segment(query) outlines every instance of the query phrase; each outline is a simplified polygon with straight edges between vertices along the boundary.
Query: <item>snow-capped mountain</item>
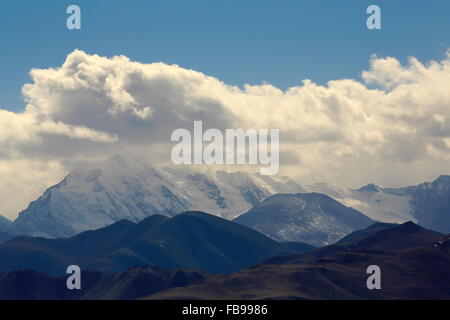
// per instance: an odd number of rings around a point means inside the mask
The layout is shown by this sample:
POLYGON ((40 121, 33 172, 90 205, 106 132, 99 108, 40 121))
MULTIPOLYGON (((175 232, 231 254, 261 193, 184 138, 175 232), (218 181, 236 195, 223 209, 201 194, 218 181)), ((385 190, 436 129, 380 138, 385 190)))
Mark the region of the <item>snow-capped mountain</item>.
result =
POLYGON ((239 172, 231 173, 220 171, 205 173, 171 168, 161 169, 154 168, 144 161, 116 156, 106 161, 81 170, 74 171, 67 175, 63 181, 45 191, 41 197, 30 204, 28 208, 20 213, 12 228, 15 234, 24 234, 47 237, 67 237, 86 230, 103 227, 123 219, 138 222, 153 214, 160 214, 171 216, 189 210, 199 210, 229 219, 232 219, 246 211, 270 195, 276 193, 294 193, 303 191, 300 185, 288 178, 276 178, 239 172))
MULTIPOLYGON (((358 189, 342 189, 322 183, 302 186, 303 192, 312 192, 327 195, 348 207, 357 210, 373 220, 391 223, 404 223, 410 221, 414 222, 424 227, 443 233, 450 233, 450 176, 441 176, 431 183, 426 182, 418 185, 402 188, 382 188, 373 184, 369 184, 358 189)), ((315 206, 308 202, 305 194, 301 195, 279 195, 271 197, 253 208, 247 213, 238 217, 236 221, 244 224, 270 236, 276 240, 289 241, 301 241, 317 245, 327 244, 337 240, 357 227, 347 223, 342 223, 329 206, 321 205, 315 206), (283 196, 282 201, 277 201, 277 206, 273 205, 275 200, 280 200, 279 196, 283 196)))
MULTIPOLYGON (((373 220, 394 223, 400 223, 411 221, 440 232, 450 233, 450 176, 442 176, 433 182, 405 188, 382 188, 371 184, 355 190, 337 188, 326 184, 302 185, 287 177, 274 177, 238 172, 231 173, 223 171, 204 172, 178 167, 157 169, 145 161, 117 156, 105 161, 87 166, 71 172, 58 184, 47 189, 41 197, 31 203, 28 208, 21 213, 14 223, 0 217, 0 230, 9 234, 22 234, 47 237, 67 237, 86 230, 103 227, 123 219, 138 222, 153 214, 172 216, 185 211, 195 210, 207 212, 230 220, 249 210, 271 195, 281 193, 323 193, 349 207, 354 208, 373 220)), ((323 231, 328 228, 324 224, 323 231)))
POLYGON ((405 197, 409 199, 410 211, 411 215, 416 219, 418 224, 436 231, 444 233, 450 233, 450 176, 446 175, 442 175, 432 182, 427 182, 414 186, 404 188, 390 189, 384 189, 383 192, 399 197, 405 197))
POLYGON ((375 222, 355 209, 347 207, 328 196, 318 193, 301 193, 297 194, 276 194, 266 199, 246 213, 233 220, 270 236, 274 239, 280 241, 285 241, 304 242, 316 246, 321 246, 333 243, 356 230, 367 227, 375 222))
POLYGON ((355 190, 331 187, 325 184, 319 184, 311 186, 302 186, 305 191, 312 192, 319 192, 327 195, 350 207, 358 210, 374 220, 393 223, 403 223, 408 221, 412 221, 424 227, 443 233, 450 233, 450 176, 446 175, 442 175, 432 182, 426 182, 418 185, 401 188, 384 188, 371 184, 355 190))
POLYGON ((417 220, 412 213, 412 208, 410 203, 411 197, 407 194, 397 194, 389 192, 373 184, 369 184, 361 188, 354 190, 347 189, 340 193, 340 196, 336 197, 335 198, 346 205, 354 208, 362 212, 369 217, 375 220, 391 223, 402 223, 410 221, 417 222, 417 220))

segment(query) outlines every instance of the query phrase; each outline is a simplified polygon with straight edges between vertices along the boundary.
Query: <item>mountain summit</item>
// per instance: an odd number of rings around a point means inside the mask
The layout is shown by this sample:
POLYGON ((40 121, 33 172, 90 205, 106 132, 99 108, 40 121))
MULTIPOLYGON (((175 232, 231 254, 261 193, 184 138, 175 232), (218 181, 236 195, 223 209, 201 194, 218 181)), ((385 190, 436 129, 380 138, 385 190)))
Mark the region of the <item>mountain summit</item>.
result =
POLYGON ((360 212, 354 209, 345 206, 339 202, 325 195, 318 193, 279 194, 271 196, 256 206, 246 213, 238 217, 234 221, 255 229, 279 241, 299 241, 308 243, 317 246, 333 243, 351 232, 368 226, 374 222, 360 212))
POLYGON ((298 192, 302 189, 298 184, 287 178, 278 178, 249 174, 240 172, 230 173, 219 171, 212 173, 205 173, 171 168, 156 169, 144 161, 116 156, 88 168, 72 171, 58 184, 46 190, 40 198, 32 202, 27 209, 20 213, 12 228, 15 234, 22 234, 52 238, 72 236, 82 231, 104 227, 122 219, 138 222, 153 214, 172 216, 185 211, 196 210, 208 212, 221 217, 231 219, 248 210, 271 194, 281 192, 298 192))

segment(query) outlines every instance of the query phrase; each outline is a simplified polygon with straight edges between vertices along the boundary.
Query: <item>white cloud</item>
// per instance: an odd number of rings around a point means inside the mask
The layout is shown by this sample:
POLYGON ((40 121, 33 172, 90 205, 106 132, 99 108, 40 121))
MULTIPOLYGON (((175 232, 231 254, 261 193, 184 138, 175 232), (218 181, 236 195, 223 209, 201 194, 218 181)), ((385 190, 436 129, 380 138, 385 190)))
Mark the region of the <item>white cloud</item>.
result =
POLYGON ((0 199, 1 213, 9 218, 14 218, 20 209, 24 209, 30 201, 36 199, 41 195, 43 190, 50 185, 56 184, 63 178, 66 173, 66 169, 57 161, 51 161, 47 162, 22 159, 11 159, 9 160, 0 160, 0 199))
MULTIPOLYGON (((17 171, 27 173, 13 185, 19 191, 19 184, 37 179, 47 186, 59 178, 76 161, 118 153, 140 153, 161 164, 170 159, 170 133, 177 128, 192 128, 194 120, 202 120, 205 126, 212 128, 281 128, 281 169, 283 173, 298 176, 304 181, 323 180, 337 185, 352 186, 372 182, 388 185, 401 185, 430 179, 441 173, 448 173, 450 152, 450 54, 443 61, 424 64, 412 57, 406 66, 394 58, 372 57, 370 70, 362 72, 363 83, 349 79, 331 81, 324 87, 305 79, 301 85, 283 91, 267 83, 256 86, 247 85, 242 88, 228 85, 217 79, 196 71, 162 63, 144 64, 133 62, 123 56, 108 58, 87 54, 78 50, 71 53, 60 68, 31 70, 32 83, 24 85, 23 91, 27 104, 25 112, 17 113, 0 110, 0 154, 2 181, 10 181, 17 171), (34 175, 37 165, 41 175, 34 175)), ((0 212, 13 216, 39 193, 24 190, 22 196, 5 205, 0 202, 0 212)), ((0 194, 9 187, 3 183, 0 187, 0 194)))

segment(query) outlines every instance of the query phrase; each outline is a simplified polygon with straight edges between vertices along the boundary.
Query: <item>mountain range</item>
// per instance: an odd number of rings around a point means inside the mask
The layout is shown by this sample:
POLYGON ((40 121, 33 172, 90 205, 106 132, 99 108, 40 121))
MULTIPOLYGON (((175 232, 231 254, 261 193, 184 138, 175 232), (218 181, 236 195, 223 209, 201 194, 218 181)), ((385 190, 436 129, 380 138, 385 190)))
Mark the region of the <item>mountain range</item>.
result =
POLYGON ((308 189, 317 189, 322 193, 326 194, 348 206, 358 210, 374 220, 386 222, 400 223, 412 221, 420 225, 442 233, 450 233, 450 176, 446 175, 441 175, 432 182, 426 182, 413 186, 398 188, 385 188, 370 184, 356 190, 335 188, 319 184, 308 189))
POLYGON ((301 243, 282 243, 275 241, 260 233, 244 226, 215 216, 200 212, 186 212, 171 218, 160 215, 153 215, 137 223, 126 220, 122 220, 107 227, 81 233, 69 238, 50 239, 20 236, 0 245, 0 272, 6 272, 29 269, 54 275, 61 275, 65 273, 67 266, 74 264, 80 266, 82 270, 100 271, 105 273, 118 272, 133 266, 151 265, 166 268, 186 268, 194 270, 202 270, 213 273, 226 273, 236 271, 262 261, 273 256, 284 255, 311 250, 312 246, 301 243))
POLYGON ((271 259, 263 263, 233 274, 210 276, 200 282, 183 287, 168 289, 145 297, 145 299, 228 299, 232 300, 275 299, 325 299, 329 300, 342 299, 366 299, 371 300, 384 299, 439 299, 446 300, 450 298, 450 237, 423 228, 412 223, 408 223, 398 226, 376 225, 352 235, 341 243, 317 249, 304 254, 271 259), (367 266, 378 265, 381 271, 381 290, 369 290, 366 285, 366 281, 369 276, 366 272, 367 266))
MULTIPOLYGON (((211 299, 215 300, 228 299, 244 300, 261 299, 417 299, 450 299, 450 237, 421 227, 411 222, 400 225, 396 224, 376 223, 364 229, 355 231, 334 244, 302 253, 272 258, 236 272, 216 275, 201 271, 177 269, 163 269, 158 267, 136 266, 117 272, 108 273, 86 270, 82 272, 82 290, 67 290, 65 283, 67 276, 53 276, 30 270, 16 271, 0 274, 0 299, 157 299, 211 299), (368 290, 366 286, 367 275, 366 270, 369 265, 379 265, 381 272, 381 290, 368 290)), ((205 218, 204 213, 186 213, 189 218, 192 214, 196 217, 205 218)), ((103 229, 94 232, 110 233, 103 229)), ((205 216, 210 219, 221 219, 212 216, 205 216)), ((175 219, 160 217, 169 221, 175 219)), ((149 228, 141 226, 141 230, 149 228)))
POLYGON ((49 188, 23 211, 14 222, 0 217, 0 243, 14 236, 22 235, 51 238, 71 237, 81 232, 101 228, 124 219, 137 223, 152 215, 158 214, 171 217, 182 212, 195 210, 207 212, 226 219, 236 221, 255 228, 276 240, 307 242, 316 246, 330 244, 348 233, 364 227, 375 221, 394 223, 414 222, 425 227, 444 233, 450 232, 450 176, 441 176, 432 182, 403 188, 384 188, 371 184, 358 189, 342 189, 322 183, 311 185, 302 185, 287 177, 272 177, 240 172, 231 173, 223 171, 202 172, 189 169, 170 168, 156 169, 145 161, 121 156, 115 156, 104 161, 93 163, 71 172, 59 183, 49 188), (307 204, 306 209, 302 210, 302 205, 280 212, 266 213, 263 208, 268 204, 263 202, 273 195, 290 193, 294 198, 303 197, 303 202, 307 204), (336 214, 353 211, 358 219, 346 220, 346 214, 336 214), (315 200, 307 194, 318 194, 315 200), (364 214, 365 218, 354 212, 364 214), (275 222, 267 218, 276 218, 275 222))
POLYGON ((285 192, 298 192, 302 190, 300 186, 289 178, 275 178, 238 172, 232 173, 221 171, 206 173, 169 168, 163 169, 155 169, 145 161, 116 156, 105 161, 70 172, 60 183, 47 189, 41 197, 31 203, 7 229, 3 231, 17 235, 26 235, 52 238, 72 236, 81 232, 106 226, 123 219, 138 222, 154 214, 173 216, 182 212, 195 210, 209 212, 221 217, 231 219, 246 211, 266 197, 274 193, 285 192))

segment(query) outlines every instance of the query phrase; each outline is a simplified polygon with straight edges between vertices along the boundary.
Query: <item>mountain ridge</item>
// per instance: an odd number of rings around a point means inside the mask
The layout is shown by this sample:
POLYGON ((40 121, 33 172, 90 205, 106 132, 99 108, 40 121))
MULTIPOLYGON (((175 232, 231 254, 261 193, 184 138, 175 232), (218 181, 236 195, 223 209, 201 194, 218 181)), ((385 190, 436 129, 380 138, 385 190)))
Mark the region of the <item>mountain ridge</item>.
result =
POLYGON ((138 222, 151 215, 156 214, 171 216, 190 210, 211 212, 218 216, 230 219, 247 210, 264 198, 274 193, 300 191, 300 185, 287 178, 266 177, 240 172, 229 173, 222 171, 203 173, 190 170, 158 169, 154 168, 148 163, 142 160, 119 157, 113 157, 103 162, 96 163, 81 169, 72 171, 59 183, 49 188, 23 211, 9 228, 9 233, 17 235, 22 234, 52 238, 72 236, 83 231, 103 227, 122 219, 138 222))
MULTIPOLYGON (((69 237, 84 231, 104 227, 122 219, 138 222, 155 213, 171 217, 185 211, 194 210, 207 212, 231 220, 235 219, 259 205, 262 201, 275 194, 320 193, 328 196, 346 206, 358 211, 373 220, 389 223, 403 223, 409 220, 442 233, 450 232, 450 175, 441 175, 435 181, 403 188, 386 188, 370 184, 355 190, 335 188, 324 183, 309 185, 302 185, 287 177, 272 177, 240 172, 229 173, 222 171, 201 172, 188 168, 155 168, 147 161, 120 156, 116 156, 106 160, 94 163, 72 171, 59 183, 49 188, 12 222, 0 218, 0 231, 13 236, 22 235, 51 238, 69 237)), ((308 240, 315 245, 329 244, 354 229, 342 228, 331 229, 331 223, 325 223, 321 231, 318 225, 319 221, 310 220, 308 225, 301 226, 306 229, 317 229, 319 238, 308 240)), ((298 240, 287 236, 285 240, 298 240)), ((277 239, 277 235, 265 232, 277 239)), ((284 230, 288 233, 296 230, 284 230)))
POLYGON ((263 264, 295 263, 328 256, 336 252, 358 251, 361 250, 376 252, 390 252, 408 249, 425 244, 431 244, 444 237, 443 234, 424 228, 412 222, 407 222, 403 224, 388 224, 376 223, 365 229, 355 231, 333 244, 313 250, 304 253, 281 257, 273 257, 263 262, 263 264))
POLYGON ((255 229, 269 236, 278 241, 297 241, 309 243, 316 246, 325 245, 336 241, 351 232, 366 227, 375 222, 356 210, 345 206, 339 202, 326 195, 314 192, 315 193, 277 194, 269 197, 247 212, 235 219, 234 221, 255 229))
MULTIPOLYGON (((168 289, 142 298, 154 300, 169 299, 220 300, 224 299, 235 300, 251 300, 280 299, 303 300, 307 299, 346 300, 364 299, 369 300, 414 300, 433 299, 446 300, 450 299, 450 245, 449 236, 440 235, 412 223, 406 223, 402 225, 379 229, 362 237, 355 242, 369 238, 378 238, 379 243, 361 242, 357 247, 348 245, 334 246, 335 250, 326 250, 326 248, 319 248, 308 253, 280 258, 276 258, 232 274, 211 276, 199 283, 177 288, 168 289), (368 290, 366 284, 367 277, 366 268, 371 265, 378 265, 381 271, 382 281, 382 290, 368 290), (403 245, 397 248, 383 245, 385 250, 380 250, 379 246, 385 239, 376 233, 385 233, 389 229, 393 229, 386 233, 402 233, 403 245), (425 233, 427 237, 416 237, 425 233), (439 240, 430 242, 436 236, 439 240)), ((395 245, 392 237, 388 242, 395 245)))
POLYGON ((65 268, 72 263, 78 265, 84 270, 93 270, 105 272, 116 272, 134 265, 151 265, 167 268, 187 268, 197 270, 203 270, 214 273, 223 273, 235 271, 276 255, 283 255, 313 249, 310 245, 298 243, 279 243, 254 230, 227 220, 201 212, 186 212, 171 218, 160 215, 153 215, 138 223, 122 220, 104 228, 84 232, 69 238, 48 239, 20 236, 0 245, 0 272, 7 272, 17 270, 30 269, 56 275, 65 273, 65 268))

